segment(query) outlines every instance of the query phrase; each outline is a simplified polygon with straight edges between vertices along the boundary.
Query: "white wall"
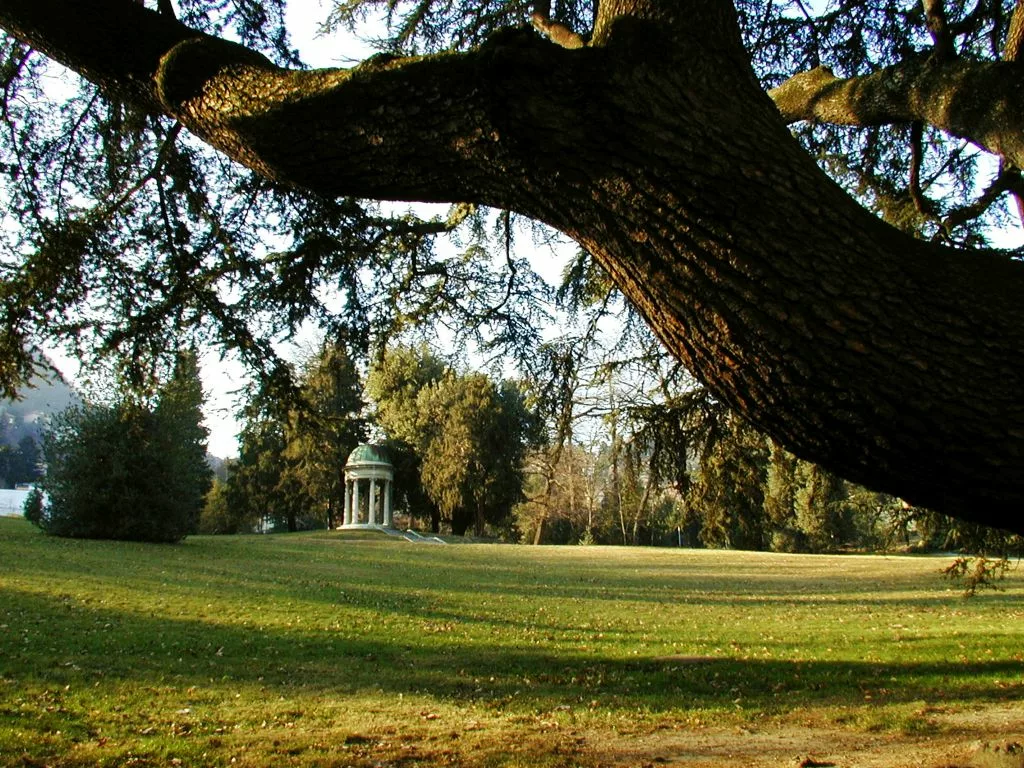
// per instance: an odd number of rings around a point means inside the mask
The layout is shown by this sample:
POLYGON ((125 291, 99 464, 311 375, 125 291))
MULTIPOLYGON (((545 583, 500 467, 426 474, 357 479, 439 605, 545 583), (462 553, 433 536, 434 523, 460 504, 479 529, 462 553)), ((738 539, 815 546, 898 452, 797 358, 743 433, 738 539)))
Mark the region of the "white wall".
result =
POLYGON ((22 516, 24 503, 29 491, 0 489, 0 516, 22 516))

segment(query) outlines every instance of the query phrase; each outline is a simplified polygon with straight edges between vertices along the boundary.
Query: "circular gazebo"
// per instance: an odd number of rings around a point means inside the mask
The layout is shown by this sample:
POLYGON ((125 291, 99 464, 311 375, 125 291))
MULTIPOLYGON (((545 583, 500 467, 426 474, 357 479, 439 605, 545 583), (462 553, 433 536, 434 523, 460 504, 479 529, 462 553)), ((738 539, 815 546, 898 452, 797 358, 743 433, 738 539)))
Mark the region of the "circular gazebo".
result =
POLYGON ((356 447, 349 456, 344 469, 345 481, 345 491, 342 528, 393 528, 393 490, 394 470, 385 450, 379 445, 363 444, 356 447))

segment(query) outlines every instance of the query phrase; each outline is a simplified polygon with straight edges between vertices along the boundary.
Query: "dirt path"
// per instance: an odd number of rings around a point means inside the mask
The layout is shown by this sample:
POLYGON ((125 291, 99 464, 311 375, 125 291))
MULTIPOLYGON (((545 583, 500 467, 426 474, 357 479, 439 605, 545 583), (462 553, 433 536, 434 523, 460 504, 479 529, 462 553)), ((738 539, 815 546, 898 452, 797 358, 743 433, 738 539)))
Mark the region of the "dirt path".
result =
POLYGON ((831 766, 838 768, 942 768, 976 766, 980 768, 1024 768, 1024 755, 984 757, 978 751, 983 743, 1003 744, 1013 742, 1024 743, 1024 706, 992 708, 973 712, 955 713, 937 712, 928 716, 932 727, 927 735, 907 735, 896 733, 865 733, 839 728, 827 729, 781 726, 762 730, 741 728, 725 729, 667 730, 631 737, 626 741, 596 735, 586 741, 603 765, 651 767, 670 765, 692 768, 719 768, 725 766, 760 768, 831 766))

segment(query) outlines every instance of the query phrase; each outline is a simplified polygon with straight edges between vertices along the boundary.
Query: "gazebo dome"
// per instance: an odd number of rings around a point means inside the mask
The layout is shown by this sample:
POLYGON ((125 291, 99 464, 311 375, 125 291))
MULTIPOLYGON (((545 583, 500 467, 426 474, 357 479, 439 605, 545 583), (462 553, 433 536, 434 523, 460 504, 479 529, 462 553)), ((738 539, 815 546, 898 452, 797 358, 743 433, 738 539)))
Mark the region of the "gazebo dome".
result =
POLYGON ((386 451, 382 446, 370 444, 361 444, 354 449, 350 454, 346 463, 346 467, 351 467, 373 465, 393 466, 392 465, 386 451))

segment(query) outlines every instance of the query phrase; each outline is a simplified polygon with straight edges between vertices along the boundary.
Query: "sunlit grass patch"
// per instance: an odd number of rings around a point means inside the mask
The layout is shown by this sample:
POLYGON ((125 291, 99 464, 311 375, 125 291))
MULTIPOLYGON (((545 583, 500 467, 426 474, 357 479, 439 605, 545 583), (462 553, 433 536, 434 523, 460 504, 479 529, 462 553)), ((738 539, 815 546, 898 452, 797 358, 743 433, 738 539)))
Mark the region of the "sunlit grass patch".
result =
POLYGON ((1004 591, 965 601, 942 579, 940 558, 818 557, 680 550, 417 545, 367 532, 231 538, 194 537, 177 546, 65 540, 42 537, 22 521, 0 521, 0 765, 19 765, 25 759, 54 765, 205 764, 294 765, 579 765, 594 761, 587 741, 594 732, 627 735, 705 723, 818 723, 862 730, 922 733, 937 727, 928 708, 967 709, 1022 700, 1024 585, 1019 570, 1010 574, 1004 591))

